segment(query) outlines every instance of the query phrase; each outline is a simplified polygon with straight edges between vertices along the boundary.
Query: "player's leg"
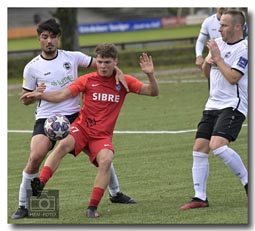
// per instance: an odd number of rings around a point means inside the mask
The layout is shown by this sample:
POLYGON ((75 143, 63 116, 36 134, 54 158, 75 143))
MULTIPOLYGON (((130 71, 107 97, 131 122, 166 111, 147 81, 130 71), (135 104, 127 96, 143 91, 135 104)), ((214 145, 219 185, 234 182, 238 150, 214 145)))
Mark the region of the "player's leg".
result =
POLYGON ((207 111, 203 111, 203 116, 201 120, 198 125, 198 128, 192 154, 193 155, 192 176, 193 180, 193 184, 195 195, 191 201, 181 207, 180 206, 180 210, 185 210, 195 208, 199 208, 208 207, 209 205, 206 194, 206 189, 207 181, 209 174, 209 167, 208 154, 210 150, 209 147, 209 141, 213 130, 214 122, 214 115, 207 111))
POLYGON ((206 194, 206 189, 207 181, 209 174, 209 164, 208 160, 209 146, 209 140, 200 138, 197 138, 194 145, 193 152, 193 161, 192 172, 193 184, 195 195, 192 200, 180 208, 180 210, 185 210, 195 208, 199 208, 208 207, 209 205, 206 194))
POLYGON ((75 140, 73 136, 72 135, 68 135, 65 139, 61 140, 58 145, 52 153, 48 156, 42 169, 40 174, 40 178, 34 178, 31 183, 32 187, 32 192, 34 196, 35 196, 39 195, 48 181, 52 176, 59 166, 64 156, 71 152, 73 149, 74 151, 75 144, 75 140))
POLYGON ((109 187, 110 201, 113 203, 122 203, 127 204, 132 203, 136 203, 135 199, 134 199, 129 196, 125 194, 120 191, 120 188, 117 175, 116 175, 114 167, 112 162, 110 170, 110 178, 109 187))
MULTIPOLYGON (((49 139, 45 134, 44 129, 44 125, 45 119, 37 119, 34 126, 33 136, 31 140, 30 149, 30 154, 29 159, 25 168, 22 174, 22 181, 20 185, 19 196, 19 207, 17 211, 11 215, 12 219, 18 219, 26 217, 28 215, 28 211, 27 190, 31 189, 31 179, 38 177, 39 167, 49 151, 53 148, 56 142, 49 139)), ((79 113, 75 113, 67 116, 70 122, 74 121, 78 114, 79 113)))
MULTIPOLYGON (((112 162, 110 172, 111 170, 110 178, 109 187, 108 185, 109 194, 110 198, 109 198, 112 203, 120 203, 124 204, 137 203, 136 200, 129 196, 125 194, 120 191, 120 187, 117 175, 115 171, 115 169, 113 164, 112 162)), ((88 155, 88 151, 86 147, 83 151, 84 152, 88 155)))
MULTIPOLYGON (((248 173, 239 154, 229 147, 228 148, 228 144, 226 144, 216 148, 213 148, 215 146, 212 146, 212 150, 215 156, 219 157, 240 180, 243 185, 245 188, 246 189, 246 184, 248 184, 248 173)), ((225 139, 221 137, 212 137, 212 141, 217 142, 222 142, 217 140, 225 139)), ((248 191, 246 190, 247 195, 248 193, 248 191)))
POLYGON ((51 148, 52 144, 46 136, 39 134, 32 137, 30 147, 30 154, 29 159, 25 168, 23 171, 22 176, 22 180, 20 185, 19 196, 19 207, 17 211, 10 217, 13 219, 20 219, 26 217, 28 214, 28 196, 27 194, 28 190, 31 190, 31 181, 33 178, 38 176, 39 167, 46 156, 48 152, 51 148))
POLYGON ((111 196, 115 196, 119 191, 120 193, 120 188, 117 176, 115 172, 115 170, 112 162, 110 169, 110 177, 109 188, 109 192, 111 196))
POLYGON ((193 152, 193 158, 192 175, 195 194, 195 198, 198 198, 202 200, 206 200, 206 187, 207 181, 209 174, 209 169, 208 154, 210 150, 209 149, 209 140, 201 138, 197 138, 194 145, 193 152))
POLYGON ((98 164, 98 170, 94 183, 94 185, 92 193, 88 207, 86 211, 86 216, 90 218, 95 218, 99 216, 98 211, 97 213, 97 208, 104 194, 105 189, 106 189, 109 184, 111 172, 110 170, 113 157, 113 151, 109 149, 101 149, 97 155, 96 160, 98 164))
POLYGON ((219 118, 214 130, 213 135, 210 142, 210 147, 213 152, 215 156, 219 157, 229 168, 240 180, 245 189, 248 195, 248 173, 246 168, 239 154, 228 146, 231 141, 235 141, 242 127, 242 124, 245 118, 244 115, 236 110, 234 111, 231 109, 224 109, 219 118))

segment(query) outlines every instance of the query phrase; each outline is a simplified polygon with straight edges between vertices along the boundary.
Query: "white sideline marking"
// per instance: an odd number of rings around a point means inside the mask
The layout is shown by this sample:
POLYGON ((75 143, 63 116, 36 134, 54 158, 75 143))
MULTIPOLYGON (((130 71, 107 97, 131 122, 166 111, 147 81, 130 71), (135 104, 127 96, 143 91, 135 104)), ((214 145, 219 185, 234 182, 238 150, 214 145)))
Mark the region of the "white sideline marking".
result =
MULTIPOLYGON (((174 134, 181 133, 194 132, 197 130, 195 129, 190 129, 192 130, 187 130, 171 131, 114 131, 114 134, 174 134)), ((31 133, 34 131, 30 130, 8 130, 8 133, 31 133)))
MULTIPOLYGON (((114 134, 177 134, 186 133, 195 132, 198 130, 196 129, 188 129, 190 130, 185 130, 169 131, 170 130, 163 131, 165 130, 159 131, 114 131, 114 134)), ((8 133, 31 133, 34 131, 30 130, 8 130, 8 133)), ((247 127, 249 125, 247 124, 243 124, 243 127, 247 127)))

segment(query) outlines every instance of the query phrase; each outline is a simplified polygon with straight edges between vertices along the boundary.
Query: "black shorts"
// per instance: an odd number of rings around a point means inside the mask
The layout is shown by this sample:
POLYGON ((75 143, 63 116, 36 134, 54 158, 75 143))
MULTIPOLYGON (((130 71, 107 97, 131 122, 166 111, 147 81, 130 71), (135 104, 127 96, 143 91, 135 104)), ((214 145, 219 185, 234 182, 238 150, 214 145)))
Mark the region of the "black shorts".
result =
MULTIPOLYGON (((44 125, 46 118, 42 118, 37 120, 36 119, 33 132, 32 136, 39 135, 37 134, 42 134, 46 136, 45 132, 44 131, 44 125)), ((79 114, 78 112, 77 113, 70 115, 66 115, 66 116, 69 120, 71 124, 78 116, 79 114)), ((52 142, 52 149, 56 143, 57 142, 53 140, 49 140, 52 142)))
POLYGON ((245 119, 245 117, 242 113, 237 110, 233 110, 232 108, 225 108, 227 109, 217 110, 205 110, 204 109, 202 118, 198 125, 197 133, 196 134, 196 138, 202 138, 210 140, 212 135, 213 136, 220 136, 226 138, 229 142, 234 141, 235 141, 242 127, 242 125, 245 119))

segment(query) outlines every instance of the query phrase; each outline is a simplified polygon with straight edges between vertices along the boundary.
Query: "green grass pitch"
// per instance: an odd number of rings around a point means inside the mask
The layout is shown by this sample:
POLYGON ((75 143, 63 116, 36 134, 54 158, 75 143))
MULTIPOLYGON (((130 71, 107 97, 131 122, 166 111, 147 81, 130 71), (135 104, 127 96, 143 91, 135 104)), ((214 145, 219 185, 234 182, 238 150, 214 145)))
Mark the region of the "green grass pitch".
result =
MULTIPOLYGON (((116 154, 114 160, 114 166, 120 182, 121 191, 135 198, 139 203, 129 205, 113 204, 109 201, 107 190, 98 208, 102 216, 98 219, 89 219, 85 217, 84 212, 90 197, 96 170, 83 153, 76 158, 70 155, 63 160, 59 168, 47 185, 46 189, 58 189, 60 194, 60 213, 59 218, 53 219, 44 218, 38 219, 29 218, 18 220, 11 220, 10 216, 18 207, 18 194, 22 171, 28 158, 31 134, 8 132, 8 223, 15 224, 168 224, 172 225, 191 224, 248 224, 248 201, 244 189, 239 181, 221 161, 210 153, 209 159, 210 165, 210 174, 207 187, 207 191, 210 207, 202 209, 183 211, 179 211, 179 207, 191 199, 193 195, 193 188, 191 172, 192 162, 192 149, 195 132, 171 134, 115 134, 113 142, 116 149, 116 154)), ((207 84, 199 73, 188 73, 179 75, 159 75, 160 96, 153 98, 134 95, 128 95, 119 117, 115 130, 122 131, 175 131, 195 129, 208 96, 207 84), (199 80, 197 83, 192 80, 199 80)), ((32 130, 34 122, 33 112, 36 105, 24 106, 18 101, 20 89, 8 89, 8 130, 32 130)), ((243 126, 238 138, 231 146, 240 154, 246 166, 248 166, 248 126, 243 126)))

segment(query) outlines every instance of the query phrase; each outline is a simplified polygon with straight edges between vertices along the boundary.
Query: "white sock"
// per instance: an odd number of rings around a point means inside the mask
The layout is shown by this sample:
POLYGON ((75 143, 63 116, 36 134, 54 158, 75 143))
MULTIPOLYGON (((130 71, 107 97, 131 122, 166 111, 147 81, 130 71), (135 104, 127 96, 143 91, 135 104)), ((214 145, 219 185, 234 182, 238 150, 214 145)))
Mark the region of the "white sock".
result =
POLYGON ((194 188, 195 193, 195 197, 199 198, 203 200, 206 200, 206 186, 209 173, 209 169, 208 154, 200 152, 193 151, 193 162, 192 173, 194 188))
POLYGON ((27 196, 27 190, 31 189, 31 180, 34 178, 39 176, 39 173, 31 174, 26 173, 23 169, 22 177, 22 181, 20 185, 19 198, 19 206, 25 206, 25 208, 28 208, 29 204, 29 202, 27 196))
POLYGON ((109 185, 108 189, 109 187, 109 191, 112 196, 116 196, 118 191, 119 193, 120 191, 119 184, 117 176, 115 173, 115 170, 112 162, 111 167, 111 172, 109 185))
POLYGON ((243 185, 247 184, 248 182, 248 174, 246 169, 239 155, 233 150, 226 145, 223 146, 214 150, 213 151, 214 155, 219 157, 231 170, 237 177, 239 177, 243 185))

